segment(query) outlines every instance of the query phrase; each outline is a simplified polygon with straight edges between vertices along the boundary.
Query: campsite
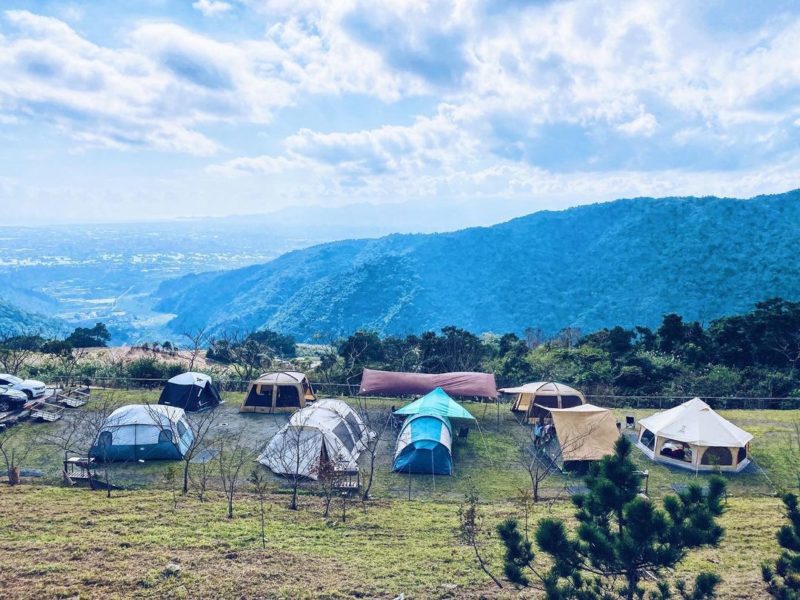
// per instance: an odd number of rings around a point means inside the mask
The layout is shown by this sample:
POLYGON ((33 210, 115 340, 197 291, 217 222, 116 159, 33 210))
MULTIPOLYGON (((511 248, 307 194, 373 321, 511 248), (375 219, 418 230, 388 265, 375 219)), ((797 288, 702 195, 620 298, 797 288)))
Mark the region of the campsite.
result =
MULTIPOLYGON (((467 549, 455 538, 456 510, 471 489, 478 492, 487 519, 496 522, 521 512, 520 493, 531 487, 531 476, 519 454, 536 429, 518 409, 519 395, 505 394, 500 401, 454 400, 439 387, 428 395, 319 398, 293 411, 239 412, 253 386, 244 392, 221 392, 219 406, 186 417, 215 414, 213 428, 225 433, 236 432, 242 445, 264 449, 262 472, 282 471, 268 459, 268 444, 294 423, 314 427, 304 412, 329 411, 322 430, 331 432, 352 411, 348 428, 364 432, 358 447, 366 448, 371 436, 355 419, 376 427, 381 416, 406 412, 406 427, 391 420, 377 442, 370 500, 365 502, 357 494, 344 493, 328 499, 327 517, 322 514, 325 498, 307 462, 297 483, 297 510, 287 509, 292 493, 292 477, 269 474, 269 513, 265 521, 266 552, 260 551, 257 502, 245 480, 239 486, 232 520, 225 519, 225 497, 213 483, 201 502, 195 489, 187 496, 176 495, 172 461, 133 458, 114 464, 112 497, 97 502, 106 492, 64 488, 61 482, 61 455, 43 443, 32 451, 24 466, 42 472, 40 477, 24 478, 22 487, 0 488, 0 527, 9 534, 0 547, 0 567, 9 573, 14 595, 35 597, 45 589, 62 597, 77 594, 130 593, 141 597, 234 595, 364 597, 526 597, 527 592, 495 589, 477 569, 467 549), (409 460, 397 468, 403 432, 428 415, 447 420, 451 451, 447 468, 409 469, 409 460), (17 520, 21 502, 33 513, 46 512, 47 518, 17 520), (302 564, 311 559, 315 565, 313 584, 306 581, 302 564), (65 557, 82 565, 77 573, 62 565, 65 557), (178 574, 164 575, 168 565, 178 565, 178 574)), ((727 475, 727 511, 722 518, 728 532, 720 548, 697 551, 679 567, 684 576, 702 568, 726 569, 720 598, 764 595, 757 566, 777 551, 774 533, 782 520, 777 490, 792 485, 796 472, 784 447, 794 428, 791 410, 721 410, 718 414, 753 434, 752 463, 740 472, 727 475)), ((530 507, 531 526, 544 516, 570 517, 569 496, 582 488, 582 471, 556 469, 540 483, 542 500, 530 507)), ((655 500, 708 476, 654 461, 638 448, 633 457, 638 469, 647 472, 647 493, 655 500)), ((159 406, 160 390, 96 388, 83 412, 102 405, 112 416, 128 405, 146 417, 168 407, 159 406)), ((642 433, 625 421, 637 423, 660 412, 654 409, 596 409, 586 402, 567 410, 545 400, 554 415, 570 411, 610 418, 634 442, 642 433)), ((15 426, 21 430, 47 429, 50 440, 76 425, 79 413, 73 411, 54 423, 26 423, 15 426)), ((496 539, 488 544, 497 570, 502 553, 496 539)), ((315 447, 335 447, 324 435, 315 447)), ((248 474, 257 464, 254 455, 244 468, 248 474)), ((196 461, 191 466, 193 477, 203 465, 196 461)), ((367 455, 362 451, 359 465, 364 469, 367 455)), ((589 446, 575 446, 575 451, 590 452, 589 446)))

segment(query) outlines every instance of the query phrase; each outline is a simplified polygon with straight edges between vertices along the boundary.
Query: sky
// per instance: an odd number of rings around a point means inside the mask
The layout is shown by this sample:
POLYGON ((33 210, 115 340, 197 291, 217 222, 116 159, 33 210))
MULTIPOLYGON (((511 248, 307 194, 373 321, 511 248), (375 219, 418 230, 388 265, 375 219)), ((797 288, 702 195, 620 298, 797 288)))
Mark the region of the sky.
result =
POLYGON ((495 1, 351 0, 20 1, 2 0, 0 4, 0 219, 7 224, 132 220, 252 214, 306 206, 407 204, 412 216, 415 207, 437 205, 456 228, 466 207, 495 216, 637 196, 711 195, 745 197, 800 188, 800 7, 792 1, 495 1))

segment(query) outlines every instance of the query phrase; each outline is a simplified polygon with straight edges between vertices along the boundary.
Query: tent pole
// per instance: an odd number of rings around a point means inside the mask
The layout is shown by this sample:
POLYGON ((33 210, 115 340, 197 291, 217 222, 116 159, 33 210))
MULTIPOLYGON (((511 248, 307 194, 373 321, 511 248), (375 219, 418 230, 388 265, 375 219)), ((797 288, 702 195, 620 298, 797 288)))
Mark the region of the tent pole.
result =
POLYGON ((435 470, 434 455, 432 451, 431 454, 431 462, 432 470, 431 475, 432 473, 433 490, 434 495, 435 493, 435 470))
POLYGON ((409 462, 408 471, 408 499, 410 502, 411 498, 411 465, 409 462))

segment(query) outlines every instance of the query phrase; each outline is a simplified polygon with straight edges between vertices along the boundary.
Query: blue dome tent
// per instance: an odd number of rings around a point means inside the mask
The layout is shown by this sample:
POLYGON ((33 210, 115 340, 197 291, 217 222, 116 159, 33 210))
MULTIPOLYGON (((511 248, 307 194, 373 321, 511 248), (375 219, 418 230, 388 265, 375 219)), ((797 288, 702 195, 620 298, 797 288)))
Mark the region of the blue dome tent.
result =
POLYGON ((393 471, 405 473, 426 473, 438 475, 451 475, 453 471, 452 450, 452 434, 453 424, 466 425, 476 422, 474 417, 445 393, 440 387, 412 403, 394 412, 395 416, 404 416, 408 417, 402 426, 398 439, 393 465, 393 471))

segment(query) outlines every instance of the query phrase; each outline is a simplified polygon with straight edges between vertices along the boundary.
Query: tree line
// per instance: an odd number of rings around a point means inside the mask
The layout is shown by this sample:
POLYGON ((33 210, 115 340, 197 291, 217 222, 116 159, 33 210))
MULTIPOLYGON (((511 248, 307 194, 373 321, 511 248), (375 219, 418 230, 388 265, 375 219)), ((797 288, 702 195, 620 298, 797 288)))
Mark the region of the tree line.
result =
POLYGON ((206 360, 206 370, 221 378, 247 380, 271 368, 295 368, 305 371, 312 381, 337 384, 357 384, 364 368, 431 373, 451 371, 482 371, 495 373, 499 387, 540 380, 558 380, 597 395, 634 395, 791 397, 800 395, 800 303, 774 298, 757 303, 750 311, 704 323, 686 320, 676 313, 665 314, 657 328, 615 326, 586 333, 570 326, 551 336, 532 326, 521 333, 477 334, 454 326, 407 336, 383 335, 365 328, 345 337, 301 348, 292 336, 266 330, 210 335, 203 329, 182 334, 179 340, 145 343, 138 347, 146 353, 132 361, 113 358, 102 360, 86 357, 83 348, 105 346, 110 338, 102 322, 91 328, 78 328, 63 339, 46 339, 37 335, 0 336, 0 368, 7 372, 40 375, 165 379, 185 370, 193 370, 201 354, 206 360), (32 353, 44 353, 46 361, 29 361, 32 353))

